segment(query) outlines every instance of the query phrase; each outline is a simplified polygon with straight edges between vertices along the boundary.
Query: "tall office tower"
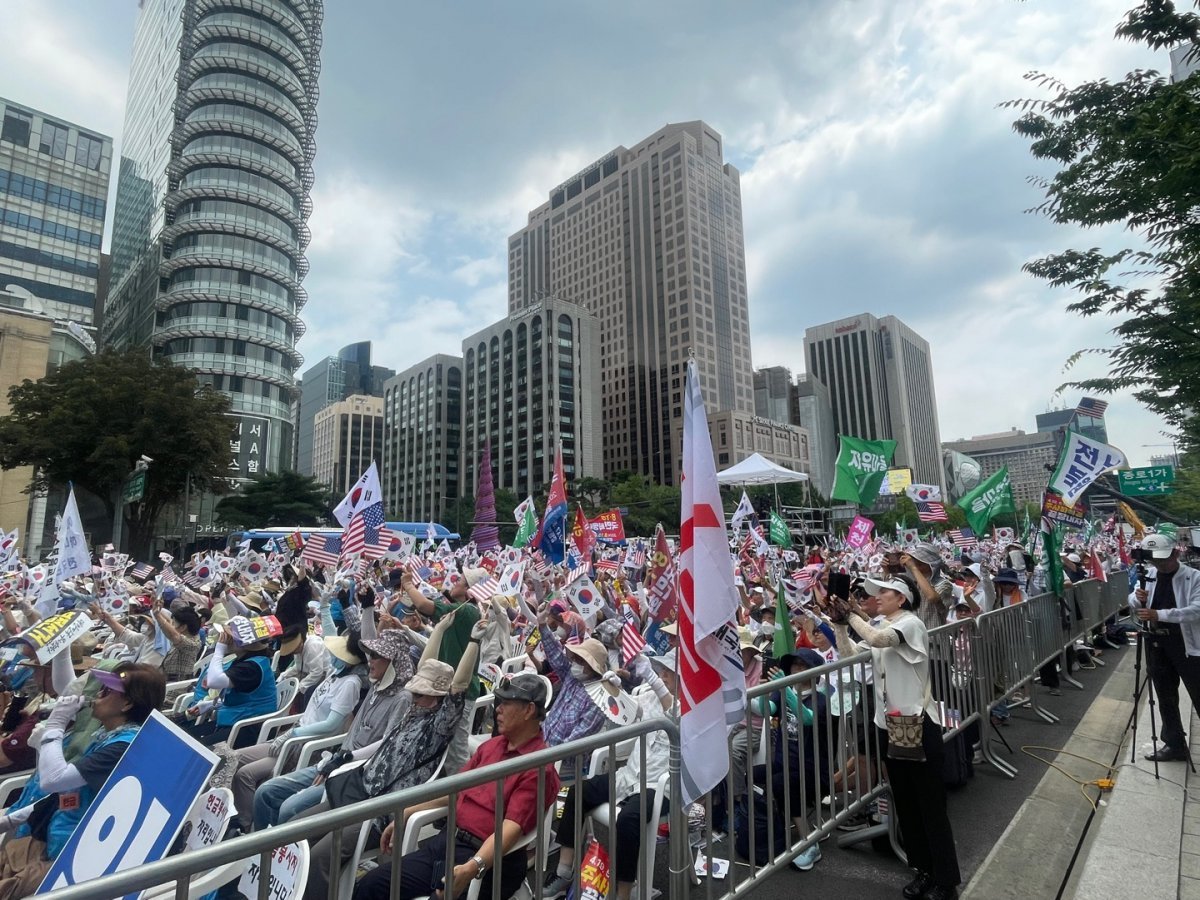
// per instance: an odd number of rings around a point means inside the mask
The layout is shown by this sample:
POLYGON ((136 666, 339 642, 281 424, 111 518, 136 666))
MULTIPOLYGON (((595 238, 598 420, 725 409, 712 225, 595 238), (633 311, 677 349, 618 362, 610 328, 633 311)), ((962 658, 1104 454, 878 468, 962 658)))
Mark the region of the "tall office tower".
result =
POLYGON ((1015 428, 1009 431, 946 442, 943 447, 969 456, 980 464, 983 479, 988 477, 1007 465, 1013 488, 1014 499, 1018 503, 1040 503, 1047 484, 1049 473, 1044 466, 1055 464, 1058 452, 1054 433, 1040 431, 1031 434, 1015 428))
POLYGON ((804 342, 808 371, 829 389, 834 420, 838 433, 869 439, 894 439, 897 443, 894 465, 912 467, 915 482, 945 486, 930 349, 928 343, 893 315, 881 318, 865 313, 806 329, 804 342))
POLYGON ((547 202, 530 213, 527 226, 509 238, 509 311, 517 312, 548 296, 569 300, 592 311, 599 319, 603 472, 630 470, 673 484, 679 477, 683 382, 689 354, 694 353, 710 411, 754 412, 739 172, 723 160, 722 137, 703 121, 669 124, 633 147, 617 147, 551 191, 547 202))
POLYGON ((381 459, 383 452, 383 398, 371 396, 352 395, 327 406, 317 413, 314 424, 313 459, 313 475, 339 497, 350 491, 360 476, 373 462, 381 459))
POLYGON ((25 298, 25 307, 55 319, 93 325, 101 256, 101 244, 112 157, 112 139, 0 97, 0 290, 25 298))
POLYGON ((301 474, 316 475, 313 459, 314 437, 314 422, 318 412, 326 406, 354 395, 384 397, 385 382, 396 374, 393 369, 372 365, 372 345, 369 340, 348 345, 340 350, 337 355, 320 360, 304 372, 301 379, 299 405, 297 418, 296 461, 295 467, 301 474))
POLYGON ((813 485, 822 496, 828 498, 833 484, 837 452, 837 430, 834 421, 829 390, 823 383, 810 375, 805 374, 797 377, 791 396, 791 422, 805 429, 809 435, 810 467, 809 472, 813 485))
POLYGON ((385 512, 391 520, 419 522, 445 521, 447 510, 459 497, 463 367, 463 358, 442 354, 436 354, 389 379, 385 385, 383 406, 384 438, 380 470, 385 512))
MULTIPOLYGON (((103 331, 105 342, 117 346, 152 344, 157 355, 197 371, 199 379, 229 394, 243 433, 261 440, 263 465, 271 470, 291 465, 293 436, 290 408, 301 358, 294 345, 305 328, 298 314, 308 298, 300 283, 309 269, 303 251, 310 237, 306 222, 310 213, 323 4, 316 0, 142 0, 134 42, 112 241, 113 263, 103 331)), ((245 460, 239 455, 231 476, 246 476, 245 460)))
POLYGON ((546 299, 525 307, 463 341, 464 366, 462 492, 474 493, 479 455, 486 440, 490 440, 495 488, 510 490, 522 497, 549 489, 557 445, 562 447, 564 473, 568 481, 601 474, 602 422, 599 414, 600 398, 611 389, 601 382, 600 328, 595 316, 579 305, 560 300, 546 299))
POLYGON ((797 424, 791 422, 791 396, 793 385, 791 371, 782 365, 755 370, 754 375, 754 387, 755 415, 783 423, 797 424))

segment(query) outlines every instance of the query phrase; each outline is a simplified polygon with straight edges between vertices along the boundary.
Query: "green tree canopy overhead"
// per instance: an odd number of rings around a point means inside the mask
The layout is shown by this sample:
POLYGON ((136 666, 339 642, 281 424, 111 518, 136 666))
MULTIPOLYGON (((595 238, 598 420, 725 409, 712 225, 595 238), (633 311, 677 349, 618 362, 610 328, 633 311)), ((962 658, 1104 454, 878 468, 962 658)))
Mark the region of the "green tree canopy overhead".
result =
MULTIPOLYGON (((1063 385, 1099 393, 1128 392, 1184 432, 1185 441, 1194 445, 1200 434, 1200 420, 1189 412, 1200 407, 1200 159, 1200 75, 1173 84, 1156 72, 1137 70, 1118 81, 1096 80, 1071 88, 1039 72, 1027 77, 1050 93, 1049 99, 1012 101, 1007 106, 1025 111, 1013 126, 1019 134, 1030 139, 1032 155, 1062 167, 1051 180, 1038 180, 1046 198, 1036 209, 1056 222, 1087 227, 1121 224, 1140 238, 1141 247, 1113 252, 1069 249, 1026 264, 1026 270, 1056 286, 1074 288, 1081 296, 1067 308, 1084 316, 1112 315, 1117 346, 1079 351, 1070 362, 1090 353, 1107 357, 1108 375, 1063 385)), ((1115 34, 1159 51, 1200 40, 1200 15, 1180 12, 1168 0, 1146 0, 1130 10, 1115 34)))
POLYGON ((127 537, 123 548, 143 558, 148 552, 155 522, 165 506, 181 497, 190 474, 192 489, 225 492, 231 457, 229 443, 236 423, 228 416, 229 398, 197 382, 192 372, 166 362, 152 360, 146 350, 109 351, 65 364, 37 382, 26 381, 9 390, 10 414, 0 419, 0 468, 35 467, 34 491, 71 482, 97 496, 112 519, 123 485, 142 456, 151 458, 143 500, 123 507, 127 537))
POLYGON ((261 474, 242 487, 238 493, 223 498, 216 506, 215 511, 221 522, 236 528, 259 528, 277 526, 313 526, 332 520, 330 493, 318 479, 292 471, 261 474))

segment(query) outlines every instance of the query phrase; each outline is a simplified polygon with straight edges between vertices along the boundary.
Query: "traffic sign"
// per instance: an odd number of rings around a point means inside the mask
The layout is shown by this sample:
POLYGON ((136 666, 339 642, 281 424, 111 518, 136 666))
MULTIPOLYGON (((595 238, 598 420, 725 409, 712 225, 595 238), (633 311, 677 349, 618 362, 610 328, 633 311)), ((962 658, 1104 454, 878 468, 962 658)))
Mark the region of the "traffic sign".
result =
POLYGON ((126 484, 122 496, 123 502, 127 504, 140 501, 143 497, 145 492, 146 474, 145 470, 134 473, 126 484))
POLYGON ((1174 492, 1175 471, 1173 466, 1152 466, 1117 471, 1121 494, 1128 496, 1139 496, 1168 494, 1174 492))

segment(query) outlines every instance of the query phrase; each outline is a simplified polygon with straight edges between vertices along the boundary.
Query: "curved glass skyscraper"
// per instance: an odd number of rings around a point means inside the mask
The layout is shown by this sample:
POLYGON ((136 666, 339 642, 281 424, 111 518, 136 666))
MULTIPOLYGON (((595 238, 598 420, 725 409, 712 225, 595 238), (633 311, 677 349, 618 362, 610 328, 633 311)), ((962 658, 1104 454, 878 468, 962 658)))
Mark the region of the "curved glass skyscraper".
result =
POLYGON ((294 346, 305 328, 299 314, 307 298, 301 283, 309 268, 304 252, 310 237, 306 222, 310 213, 323 8, 321 0, 144 0, 137 25, 114 226, 112 287, 103 325, 105 341, 115 345, 150 344, 155 353, 196 371, 200 379, 229 394, 240 425, 234 448, 235 478, 282 467, 290 463, 295 373, 302 361, 294 346))

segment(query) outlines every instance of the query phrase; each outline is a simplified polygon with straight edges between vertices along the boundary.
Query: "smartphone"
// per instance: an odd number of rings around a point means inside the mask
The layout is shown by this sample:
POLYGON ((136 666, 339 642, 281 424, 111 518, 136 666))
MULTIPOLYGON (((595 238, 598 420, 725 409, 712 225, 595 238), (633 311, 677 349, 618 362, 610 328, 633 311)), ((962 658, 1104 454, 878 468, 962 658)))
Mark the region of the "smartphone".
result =
POLYGON ((851 583, 852 583, 850 574, 846 573, 829 573, 829 593, 844 600, 850 598, 851 583))

